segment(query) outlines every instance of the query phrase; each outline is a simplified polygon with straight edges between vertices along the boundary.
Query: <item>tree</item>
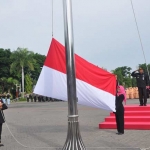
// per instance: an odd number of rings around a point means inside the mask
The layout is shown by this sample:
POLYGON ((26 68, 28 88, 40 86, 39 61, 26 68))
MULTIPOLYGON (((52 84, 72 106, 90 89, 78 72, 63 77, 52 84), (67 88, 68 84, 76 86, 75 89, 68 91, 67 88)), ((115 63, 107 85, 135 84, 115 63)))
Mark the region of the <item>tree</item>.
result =
POLYGON ((139 64, 139 69, 141 67, 144 71, 145 72, 147 73, 149 71, 150 74, 150 64, 146 65, 146 63, 143 64, 139 64))
POLYGON ((10 94, 10 89, 16 86, 16 84, 19 84, 19 81, 18 80, 11 77, 10 76, 7 80, 7 89, 10 94))
POLYGON ((10 66, 11 60, 10 59, 11 53, 10 49, 4 49, 0 48, 0 78, 6 77, 6 78, 10 76, 10 66))
POLYGON ((35 53, 33 57, 36 61, 36 63, 34 63, 34 71, 31 71, 31 78, 35 81, 37 81, 39 77, 41 70, 41 66, 42 68, 46 57, 44 56, 46 55, 42 55, 37 53, 36 54, 35 53))
POLYGON ((121 68, 117 68, 114 70, 112 70, 112 74, 113 72, 116 76, 117 75, 118 82, 122 85, 123 85, 123 77, 122 73, 121 68))
POLYGON ((119 82, 119 84, 126 86, 124 87, 128 87, 132 86, 131 71, 130 73, 131 69, 132 68, 125 66, 121 67, 119 67, 112 71, 113 73, 117 75, 117 78, 119 82))
POLYGON ((26 74, 25 77, 25 86, 26 84, 25 89, 26 93, 31 93, 32 91, 33 86, 32 79, 29 74, 26 74))
POLYGON ((26 48, 17 48, 17 50, 12 52, 11 59, 12 59, 12 63, 10 69, 11 73, 18 72, 18 75, 20 75, 21 73, 22 77, 22 92, 24 98, 24 68, 27 67, 29 71, 30 70, 34 70, 33 62, 34 64, 35 60, 34 58, 33 60, 33 56, 35 54, 31 51, 30 51, 26 48))
POLYGON ((15 86, 17 86, 15 85, 19 83, 18 80, 15 79, 11 77, 7 78, 6 77, 2 77, 1 79, 0 77, 1 91, 2 93, 7 92, 11 93, 10 92, 10 89, 15 86))
POLYGON ((132 87, 136 87, 137 86, 136 79, 134 78, 132 78, 132 87))
POLYGON ((3 78, 0 78, 1 91, 1 93, 4 93, 5 89, 6 89, 7 79, 6 77, 1 77, 3 78))
POLYGON ((128 87, 132 87, 132 81, 131 77, 125 77, 124 79, 124 83, 125 85, 123 86, 128 87))

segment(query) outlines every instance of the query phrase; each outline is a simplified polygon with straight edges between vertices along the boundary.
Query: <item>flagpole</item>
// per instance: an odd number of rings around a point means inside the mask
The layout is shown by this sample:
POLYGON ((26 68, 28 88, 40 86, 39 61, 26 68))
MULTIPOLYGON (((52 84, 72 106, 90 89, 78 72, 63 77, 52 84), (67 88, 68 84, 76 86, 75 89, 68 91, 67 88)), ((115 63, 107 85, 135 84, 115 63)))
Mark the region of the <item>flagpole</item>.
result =
POLYGON ((86 150, 80 134, 78 117, 77 104, 76 86, 75 67, 74 53, 73 34, 73 30, 72 11, 72 7, 71 0, 63 0, 64 19, 64 26, 65 44, 66 59, 67 77, 67 84, 68 102, 68 132, 65 144, 62 150, 86 150))

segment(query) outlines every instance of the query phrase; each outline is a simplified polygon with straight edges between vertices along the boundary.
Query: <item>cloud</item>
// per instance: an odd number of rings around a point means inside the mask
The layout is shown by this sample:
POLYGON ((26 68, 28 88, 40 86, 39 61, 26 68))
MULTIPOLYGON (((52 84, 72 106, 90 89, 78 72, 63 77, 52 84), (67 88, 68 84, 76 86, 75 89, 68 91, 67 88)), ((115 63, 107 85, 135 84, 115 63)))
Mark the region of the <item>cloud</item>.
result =
MULTIPOLYGON (((104 67, 110 70, 114 69, 119 66, 124 66, 126 65, 132 67, 133 69, 140 63, 144 63, 144 60, 138 36, 136 28, 132 10, 130 0, 109 0, 105 1, 101 0, 72 0, 73 15, 74 37, 75 52, 84 58, 98 66, 104 67)), ((50 0, 8 0, 4 1, 0 0, 0 34, 1 32, 0 41, 0 47, 5 48, 9 48, 14 51, 17 47, 26 47, 31 50, 46 55, 47 53, 52 36, 52 8, 50 0)), ((136 15, 141 35, 146 56, 148 64, 150 61, 149 52, 150 46, 150 11, 149 7, 150 5, 150 1, 146 0, 133 0, 136 15)), ((63 9, 62 0, 54 0, 54 37, 58 40, 64 45, 64 34, 63 13, 63 9)))

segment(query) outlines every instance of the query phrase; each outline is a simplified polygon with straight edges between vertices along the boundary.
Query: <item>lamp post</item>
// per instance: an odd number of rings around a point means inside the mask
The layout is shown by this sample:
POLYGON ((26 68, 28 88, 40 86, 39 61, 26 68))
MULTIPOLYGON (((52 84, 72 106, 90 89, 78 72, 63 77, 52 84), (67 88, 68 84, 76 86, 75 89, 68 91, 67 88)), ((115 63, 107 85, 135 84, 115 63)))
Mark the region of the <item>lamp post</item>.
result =
POLYGON ((85 146, 84 145, 80 134, 78 117, 77 104, 76 86, 75 67, 74 54, 73 35, 72 15, 71 1, 72 0, 63 0, 64 19, 64 25, 65 43, 66 60, 67 76, 67 84, 68 102, 68 132, 67 137, 63 150, 86 150, 85 146))

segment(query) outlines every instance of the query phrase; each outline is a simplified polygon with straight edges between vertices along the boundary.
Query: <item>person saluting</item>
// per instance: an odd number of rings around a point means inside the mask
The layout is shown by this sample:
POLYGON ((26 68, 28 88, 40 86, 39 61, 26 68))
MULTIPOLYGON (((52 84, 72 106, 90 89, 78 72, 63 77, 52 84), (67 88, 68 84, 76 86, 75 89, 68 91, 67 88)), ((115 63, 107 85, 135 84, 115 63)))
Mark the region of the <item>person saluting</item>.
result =
POLYGON ((139 69, 132 72, 131 76, 136 78, 137 84, 138 89, 139 97, 140 106, 144 106, 142 105, 146 106, 147 102, 147 93, 146 88, 148 87, 149 81, 148 75, 144 73, 143 69, 141 68, 139 68, 139 69))

